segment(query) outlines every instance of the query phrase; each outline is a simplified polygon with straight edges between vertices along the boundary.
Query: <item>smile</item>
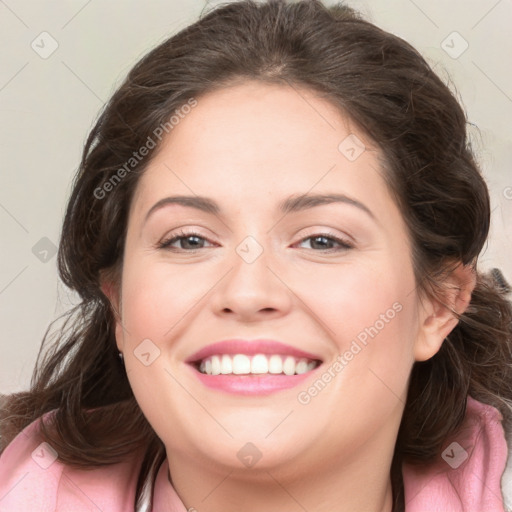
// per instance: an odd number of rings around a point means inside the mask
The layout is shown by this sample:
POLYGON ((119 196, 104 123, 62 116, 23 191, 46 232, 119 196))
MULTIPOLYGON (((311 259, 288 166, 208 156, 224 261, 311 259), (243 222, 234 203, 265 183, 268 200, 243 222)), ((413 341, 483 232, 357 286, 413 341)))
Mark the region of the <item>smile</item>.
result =
POLYGON ((318 355, 275 340, 263 339, 250 340, 232 339, 212 343, 205 346, 190 356, 185 362, 202 385, 213 390, 238 395, 268 395, 283 390, 298 386, 315 373, 323 361, 318 355))
POLYGON ((200 361, 198 368, 202 374, 211 375, 260 375, 269 374, 276 375, 283 374, 289 376, 296 375, 300 375, 312 370, 318 366, 319 361, 276 354, 271 355, 265 354, 256 354, 252 356, 244 354, 223 354, 208 357, 200 361))

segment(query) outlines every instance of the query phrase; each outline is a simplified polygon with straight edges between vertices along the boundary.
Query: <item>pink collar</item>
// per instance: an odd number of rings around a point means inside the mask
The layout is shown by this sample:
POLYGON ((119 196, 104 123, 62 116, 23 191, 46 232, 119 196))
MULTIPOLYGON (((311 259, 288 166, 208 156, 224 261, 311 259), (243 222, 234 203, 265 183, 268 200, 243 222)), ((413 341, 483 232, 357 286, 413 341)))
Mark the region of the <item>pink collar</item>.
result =
POLYGON ((507 457, 507 445, 501 421, 503 417, 496 408, 480 402, 468 396, 466 416, 462 425, 444 444, 442 453, 435 461, 426 466, 403 465, 403 472, 406 512, 444 511, 457 512, 504 512, 504 508, 500 482, 505 469, 507 457))

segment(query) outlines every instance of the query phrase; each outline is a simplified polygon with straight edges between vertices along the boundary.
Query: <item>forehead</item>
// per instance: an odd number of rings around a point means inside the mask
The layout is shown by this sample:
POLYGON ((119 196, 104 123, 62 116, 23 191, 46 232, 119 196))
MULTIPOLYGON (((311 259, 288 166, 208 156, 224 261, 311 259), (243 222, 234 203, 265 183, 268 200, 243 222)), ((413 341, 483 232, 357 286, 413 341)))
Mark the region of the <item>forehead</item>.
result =
POLYGON ((134 201, 142 209, 160 198, 164 192, 204 195, 215 195, 227 201, 237 198, 248 201, 293 193, 321 192, 334 190, 364 196, 371 190, 373 196, 385 194, 379 150, 338 108, 314 91, 294 86, 269 84, 251 81, 214 91, 197 98, 197 105, 177 123, 163 140, 159 149, 140 181, 134 201))

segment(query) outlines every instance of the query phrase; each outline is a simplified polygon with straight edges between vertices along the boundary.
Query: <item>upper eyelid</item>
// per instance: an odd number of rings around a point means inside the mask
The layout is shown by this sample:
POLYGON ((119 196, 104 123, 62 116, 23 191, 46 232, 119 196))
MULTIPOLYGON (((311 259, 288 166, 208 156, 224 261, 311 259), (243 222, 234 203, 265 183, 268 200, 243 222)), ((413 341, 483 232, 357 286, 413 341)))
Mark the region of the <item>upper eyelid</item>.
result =
MULTIPOLYGON (((315 235, 329 234, 332 236, 340 238, 345 238, 354 241, 356 241, 355 237, 345 230, 341 231, 337 228, 331 227, 316 227, 314 224, 309 226, 298 229, 293 229, 293 237, 296 237, 300 231, 309 230, 313 231, 309 234, 302 235, 302 238, 315 235), (340 231, 339 234, 333 232, 335 231, 340 231)), ((191 226, 177 227, 168 231, 169 235, 164 235, 161 239, 169 239, 175 236, 179 236, 182 232, 189 235, 196 235, 211 240, 215 238, 215 236, 205 235, 200 232, 203 230, 211 231, 209 229, 199 225, 189 225, 191 226)), ((317 224, 316 226, 321 226, 321 224, 317 224)))
MULTIPOLYGON (((171 234, 161 237, 161 240, 169 240, 176 237, 196 236, 207 239, 209 241, 214 242, 213 237, 200 233, 200 230, 195 228, 178 228, 177 227, 178 231, 172 231, 171 234)), ((309 237, 326 235, 331 237, 338 238, 353 240, 353 237, 347 233, 348 234, 337 234, 333 232, 333 228, 316 228, 310 233, 301 235, 300 239, 302 240, 309 237)), ((298 232, 293 236, 295 237, 298 232)))

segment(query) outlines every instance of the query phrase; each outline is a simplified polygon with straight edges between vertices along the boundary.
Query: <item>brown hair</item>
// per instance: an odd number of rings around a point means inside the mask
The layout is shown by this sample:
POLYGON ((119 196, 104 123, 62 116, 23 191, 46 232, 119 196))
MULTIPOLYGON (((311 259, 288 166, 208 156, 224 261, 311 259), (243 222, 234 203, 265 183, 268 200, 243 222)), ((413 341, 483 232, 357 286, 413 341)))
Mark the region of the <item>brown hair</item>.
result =
POLYGON ((341 109, 382 150, 386 181, 401 210, 413 244, 413 266, 419 292, 439 297, 445 276, 457 262, 474 267, 478 280, 469 306, 434 358, 413 365, 408 396, 391 466, 395 512, 404 511, 401 461, 429 461, 439 453, 443 440, 457 429, 464 417, 467 395, 496 407, 502 413, 506 429, 512 428, 512 309, 504 290, 491 276, 476 271, 477 258, 489 233, 490 209, 488 190, 474 159, 466 131, 466 116, 455 97, 410 44, 362 19, 357 12, 341 4, 327 8, 319 0, 258 2, 246 0, 218 7, 152 50, 136 64, 104 109, 88 137, 65 216, 58 258, 60 276, 66 285, 79 293, 82 302, 68 313, 56 337, 58 342, 43 352, 51 337, 46 332, 29 391, 9 396, 1 414, 2 442, 4 446, 26 425, 48 411, 56 410, 51 429, 43 425, 44 438, 56 449, 62 462, 77 466, 107 465, 140 452, 142 463, 137 490, 138 499, 145 482, 152 482, 156 470, 165 457, 165 448, 139 409, 117 355, 112 307, 100 288, 100 278, 106 271, 119 280, 130 203, 138 180, 155 151, 115 182, 106 195, 97 193, 106 183, 177 109, 193 99, 238 80, 248 79, 306 87, 319 93, 341 109))

